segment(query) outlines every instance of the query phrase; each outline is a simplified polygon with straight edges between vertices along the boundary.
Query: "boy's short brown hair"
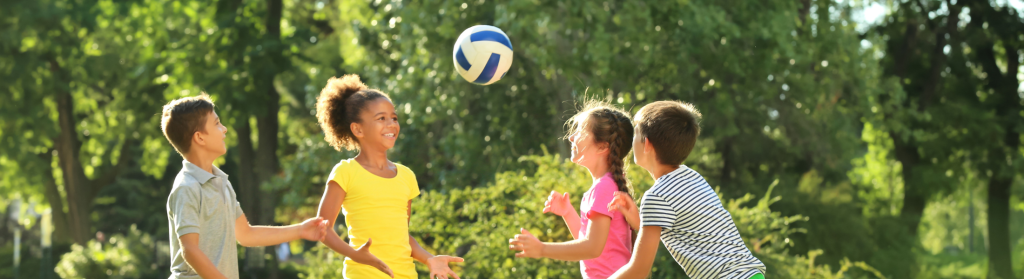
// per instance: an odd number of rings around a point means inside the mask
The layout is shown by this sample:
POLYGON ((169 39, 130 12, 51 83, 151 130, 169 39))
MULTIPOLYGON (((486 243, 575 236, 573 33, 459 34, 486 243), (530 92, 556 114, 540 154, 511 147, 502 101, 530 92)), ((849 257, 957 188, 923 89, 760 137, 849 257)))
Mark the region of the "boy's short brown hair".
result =
POLYGON ((666 165, 680 165, 692 151, 700 132, 699 123, 702 117, 700 113, 692 104, 678 101, 657 101, 644 106, 637 112, 634 122, 636 126, 635 133, 643 139, 651 141, 658 163, 666 165))
POLYGON ((183 156, 190 151, 193 135, 202 129, 207 120, 207 116, 214 110, 214 104, 206 93, 199 96, 187 97, 174 100, 165 105, 162 112, 161 127, 163 133, 174 148, 183 156))

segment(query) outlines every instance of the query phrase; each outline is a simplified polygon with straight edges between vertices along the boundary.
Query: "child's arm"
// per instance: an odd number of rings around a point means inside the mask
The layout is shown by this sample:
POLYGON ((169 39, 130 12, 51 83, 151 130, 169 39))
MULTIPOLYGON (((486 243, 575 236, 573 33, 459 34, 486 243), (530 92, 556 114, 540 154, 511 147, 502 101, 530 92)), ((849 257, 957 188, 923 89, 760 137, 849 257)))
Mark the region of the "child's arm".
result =
POLYGON ((338 215, 341 209, 342 204, 347 194, 338 183, 332 180, 328 182, 318 210, 318 216, 328 221, 328 227, 332 228, 331 233, 327 233, 323 238, 321 242, 336 252, 351 259, 356 262, 374 267, 394 278, 394 274, 386 264, 368 251, 373 239, 368 239, 366 243, 361 247, 355 249, 345 242, 340 237, 333 229, 338 215))
POLYGON ((639 236, 635 244, 634 251, 629 262, 615 273, 608 279, 631 278, 646 278, 650 272, 658 249, 662 227, 658 226, 645 226, 640 229, 639 236))
POLYGON ((239 244, 247 247, 276 245, 281 243, 299 239, 304 239, 312 241, 318 241, 322 239, 329 224, 320 217, 311 218, 301 223, 288 226, 251 226, 243 213, 241 216, 237 218, 235 224, 236 238, 239 244))
MULTIPOLYGON (((438 278, 445 279, 449 279, 449 275, 453 278, 460 279, 458 275, 453 271, 452 271, 448 265, 451 262, 463 262, 463 258, 444 255, 435 256, 420 246, 416 240, 410 234, 409 238, 409 242, 412 249, 412 257, 418 261, 427 265, 430 271, 429 278, 433 279, 438 278)), ((412 200, 410 200, 407 207, 407 212, 411 223, 411 208, 412 200)))
POLYGON ((599 214, 593 214, 594 217, 590 220, 587 230, 587 236, 572 241, 555 243, 551 242, 541 242, 534 236, 524 229, 521 229, 522 234, 516 235, 514 239, 510 239, 510 249, 522 251, 516 254, 516 257, 525 257, 538 258, 543 257, 560 260, 571 261, 587 260, 599 257, 603 251, 610 230, 611 218, 607 216, 599 214))
POLYGON ((184 259, 189 266, 197 272, 200 277, 208 279, 218 279, 222 278, 227 279, 224 275, 219 272, 216 267, 202 251, 198 248, 199 238, 199 233, 190 233, 180 236, 179 239, 184 259))
POLYGON ((571 204, 569 193, 560 194, 556 191, 552 191, 543 209, 543 213, 552 213, 562 217, 574 239, 578 239, 578 231, 579 233, 581 223, 579 214, 571 204))
POLYGON ((637 231, 639 230, 640 220, 639 212, 637 207, 631 196, 627 192, 616 191, 612 200, 607 206, 609 211, 618 211, 623 215, 632 230, 637 231))

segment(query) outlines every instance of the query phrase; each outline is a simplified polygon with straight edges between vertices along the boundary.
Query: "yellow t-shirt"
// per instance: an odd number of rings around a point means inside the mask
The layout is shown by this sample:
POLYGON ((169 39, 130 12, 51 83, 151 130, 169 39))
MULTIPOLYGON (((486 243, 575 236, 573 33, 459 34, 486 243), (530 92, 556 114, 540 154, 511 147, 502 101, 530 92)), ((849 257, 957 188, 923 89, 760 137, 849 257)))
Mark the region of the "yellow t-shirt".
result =
MULTIPOLYGON (((393 271, 396 278, 417 278, 409 242, 408 214, 407 209, 408 201, 420 194, 414 173, 406 166, 396 163, 397 175, 393 178, 384 178, 371 173, 353 159, 342 161, 334 167, 328 179, 337 183, 347 193, 342 205, 349 237, 349 244, 357 248, 366 243, 367 239, 373 239, 370 252, 389 266, 393 271)), ((346 258, 344 273, 345 278, 390 278, 386 274, 371 266, 360 264, 346 258)))

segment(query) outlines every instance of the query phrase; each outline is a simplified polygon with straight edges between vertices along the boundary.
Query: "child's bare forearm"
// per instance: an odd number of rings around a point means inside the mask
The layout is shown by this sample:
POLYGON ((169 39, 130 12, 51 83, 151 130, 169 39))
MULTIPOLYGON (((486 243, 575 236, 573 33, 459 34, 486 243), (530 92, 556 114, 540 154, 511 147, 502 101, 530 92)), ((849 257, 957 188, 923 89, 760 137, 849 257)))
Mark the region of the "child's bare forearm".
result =
POLYGON ((209 259, 198 247, 199 235, 194 233, 192 234, 187 234, 180 237, 181 245, 183 256, 186 262, 200 277, 208 279, 226 279, 226 278, 209 259))
POLYGON ((331 232, 326 235, 322 241, 327 247, 340 254, 346 257, 351 257, 355 254, 356 250, 347 243, 338 235, 332 232, 331 232))
POLYGON ((427 264, 428 259, 434 256, 434 255, 424 249, 415 239, 415 238, 410 235, 409 238, 409 243, 412 250, 411 256, 416 260, 422 263, 427 264))
POLYGON ((655 258, 660 241, 661 227, 653 226, 645 226, 640 229, 640 232, 634 248, 634 252, 629 262, 608 279, 633 278, 646 278, 649 274, 655 258))
POLYGON ((251 247, 264 246, 270 246, 299 239, 300 239, 299 234, 301 228, 297 225, 291 225, 289 226, 250 226, 248 230, 247 237, 248 243, 244 243, 243 246, 251 247))
POLYGON ((579 231, 581 224, 581 218, 577 212, 573 209, 572 213, 562 216, 564 221, 566 224, 570 232, 574 239, 579 239, 579 231))

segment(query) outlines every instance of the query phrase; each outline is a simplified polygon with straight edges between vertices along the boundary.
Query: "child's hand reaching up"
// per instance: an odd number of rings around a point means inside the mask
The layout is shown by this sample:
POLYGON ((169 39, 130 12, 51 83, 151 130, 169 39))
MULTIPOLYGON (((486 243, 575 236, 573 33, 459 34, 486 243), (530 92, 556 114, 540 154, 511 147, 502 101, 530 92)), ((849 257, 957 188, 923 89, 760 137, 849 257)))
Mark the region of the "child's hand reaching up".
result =
POLYGON ((623 215, 627 222, 634 231, 638 231, 640 223, 638 209, 632 197, 626 192, 619 191, 614 194, 612 201, 608 204, 607 209, 610 211, 618 211, 623 215))
POLYGON ((547 200, 543 209, 543 213, 552 213, 563 217, 575 212, 575 210, 570 202, 570 197, 568 192, 560 194, 556 191, 552 191, 547 200))
POLYGON ((540 241, 528 231, 522 228, 521 229, 521 234, 514 235, 514 238, 509 240, 509 248, 512 250, 522 251, 514 255, 517 257, 539 258, 543 256, 544 243, 540 241))
POLYGON ((300 224, 300 237, 307 240, 312 241, 321 241, 326 234, 327 228, 329 225, 328 221, 323 219, 322 217, 314 217, 306 220, 300 224))
POLYGON ((430 279, 448 279, 452 278, 456 279, 460 279, 455 272, 451 270, 448 264, 452 262, 462 262, 465 260, 463 258, 444 255, 437 255, 427 259, 427 264, 430 271, 430 279))

